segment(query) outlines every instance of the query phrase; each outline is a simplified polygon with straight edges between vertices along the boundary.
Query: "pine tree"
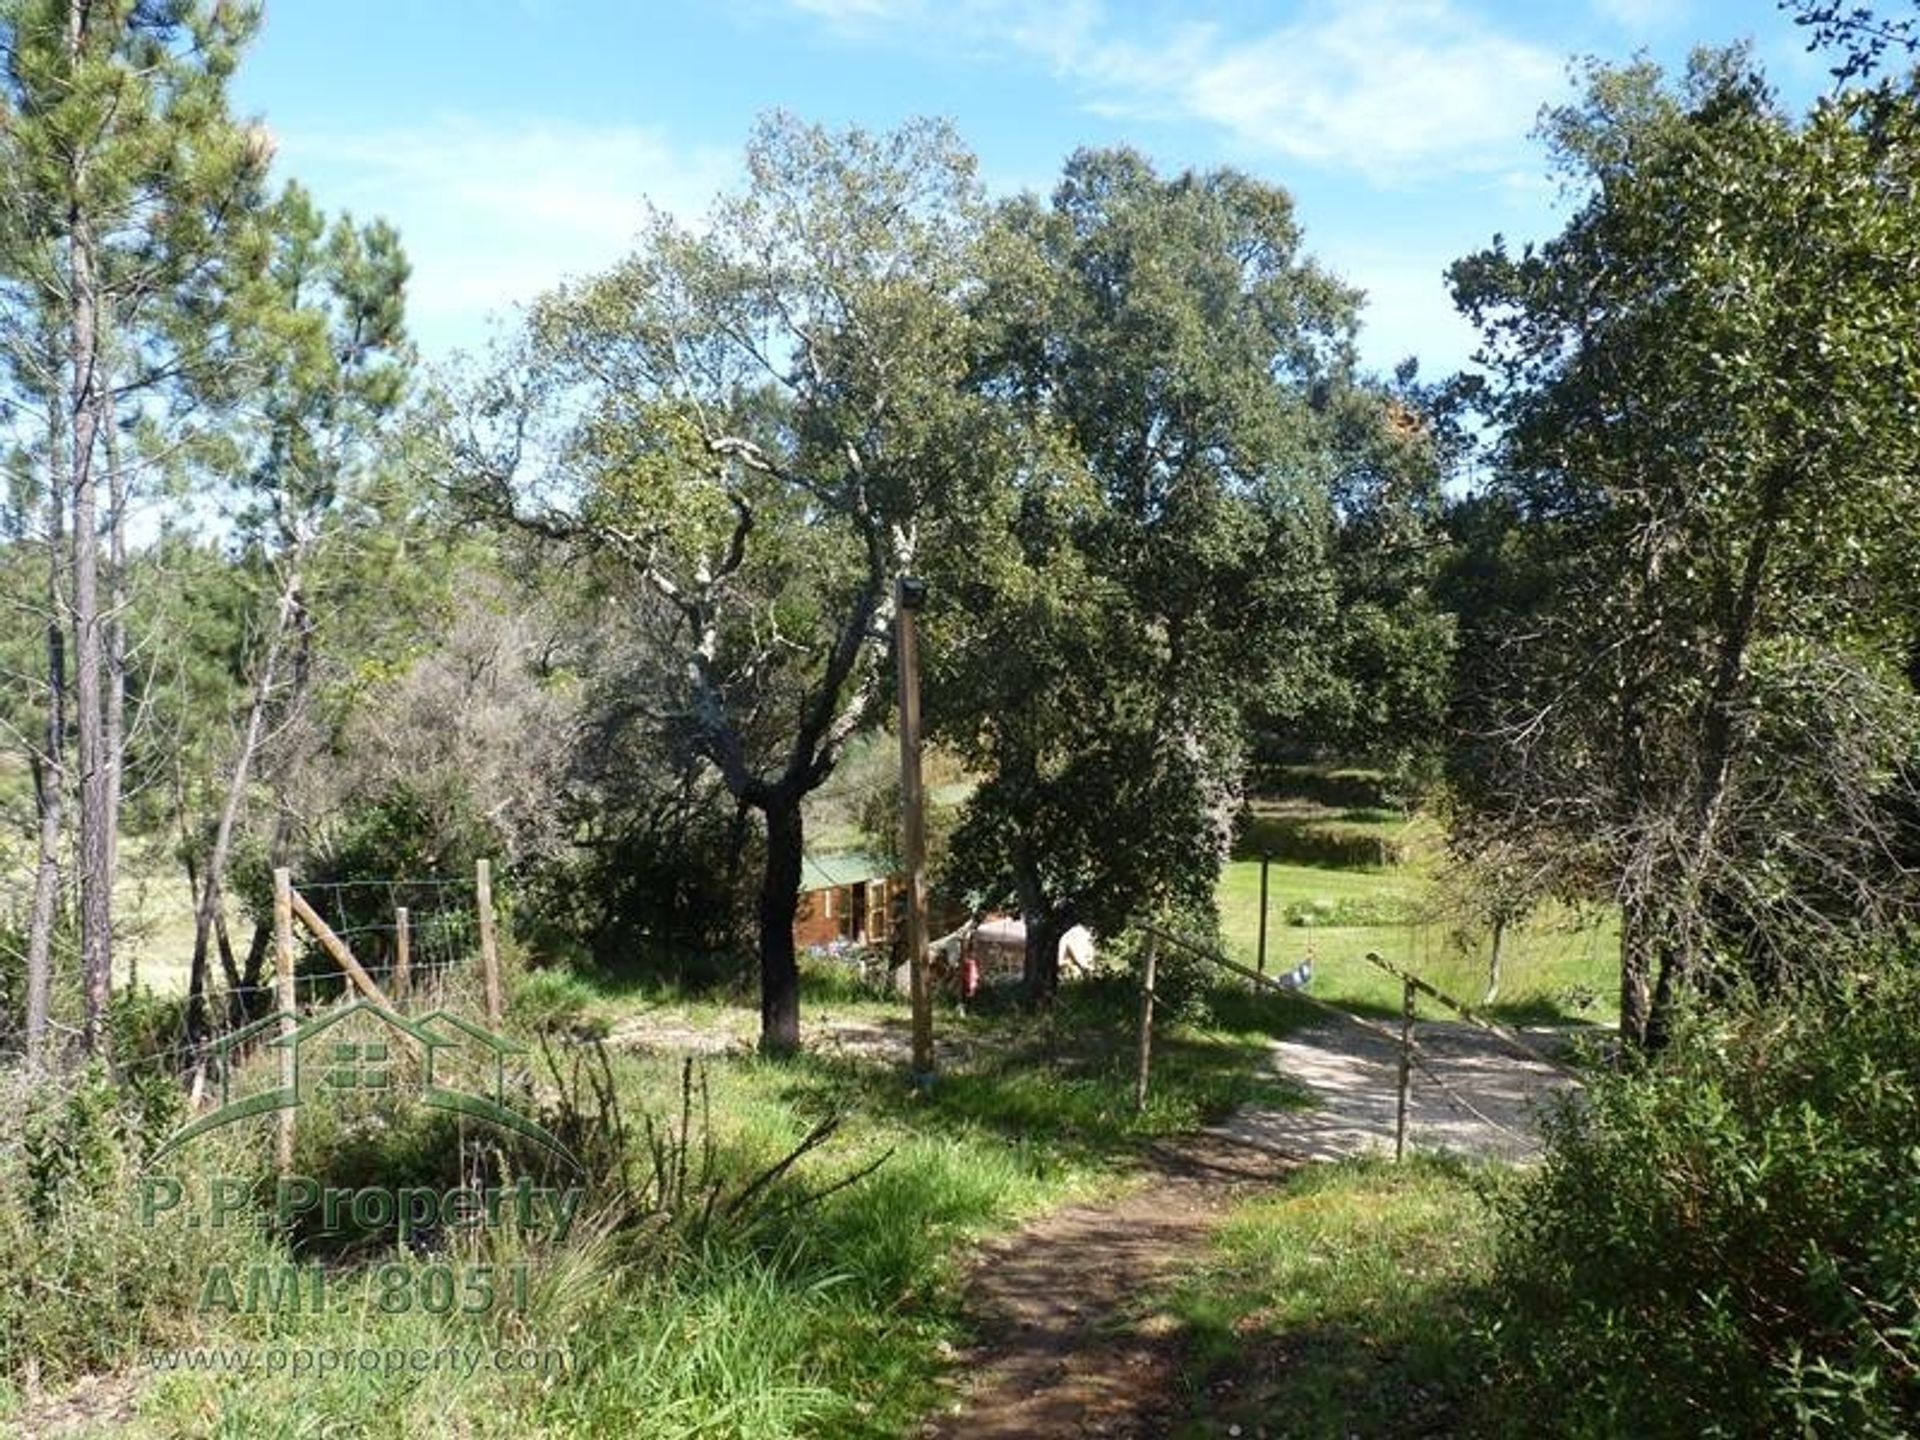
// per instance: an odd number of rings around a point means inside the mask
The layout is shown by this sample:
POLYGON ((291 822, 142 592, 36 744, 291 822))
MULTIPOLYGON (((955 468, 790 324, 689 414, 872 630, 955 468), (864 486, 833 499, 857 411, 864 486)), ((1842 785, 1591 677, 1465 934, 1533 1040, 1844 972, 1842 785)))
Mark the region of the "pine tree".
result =
POLYGON ((270 149, 259 130, 236 121, 226 109, 225 87, 241 49, 258 25, 258 6, 191 0, 0 0, 0 172, 0 258, 12 281, 10 298, 34 311, 39 323, 16 324, 19 333, 59 333, 64 451, 50 467, 54 492, 65 497, 68 544, 66 599, 72 635, 80 939, 88 1048, 98 1048, 111 982, 114 871, 124 728, 117 706, 116 570, 102 558, 125 557, 125 494, 108 456, 121 409, 161 389, 213 398, 233 382, 233 334, 249 323, 264 255, 261 200, 270 149), (103 468, 111 504, 100 504, 103 468))
MULTIPOLYGON (((205 1032, 210 946, 222 913, 222 896, 232 839, 272 716, 299 713, 311 682, 314 630, 307 573, 320 545, 334 535, 352 484, 375 454, 368 444, 405 396, 412 352, 404 331, 404 288, 409 269, 396 232, 382 220, 358 228, 348 216, 330 224, 299 185, 290 185, 274 207, 272 257, 253 342, 260 402, 251 415, 254 444, 243 446, 247 502, 238 520, 241 537, 262 560, 272 583, 264 646, 250 678, 250 700, 197 886, 195 939, 190 971, 189 1030, 197 1037, 205 1032)), ((244 982, 224 950, 229 985, 240 994, 244 982)), ((256 943, 245 982, 265 949, 256 943)))

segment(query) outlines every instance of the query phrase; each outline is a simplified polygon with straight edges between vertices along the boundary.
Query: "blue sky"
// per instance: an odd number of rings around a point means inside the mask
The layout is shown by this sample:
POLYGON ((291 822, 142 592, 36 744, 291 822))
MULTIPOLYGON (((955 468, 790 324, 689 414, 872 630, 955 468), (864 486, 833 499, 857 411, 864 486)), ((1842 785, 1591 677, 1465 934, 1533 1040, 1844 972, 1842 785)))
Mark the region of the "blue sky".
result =
POLYGON ((1465 363, 1473 336, 1452 313, 1440 276, 1445 264, 1501 232, 1521 240, 1557 229, 1556 196, 1530 132, 1540 105, 1568 95, 1568 60, 1581 54, 1623 60, 1640 50, 1677 65, 1692 45, 1751 38, 1781 92, 1798 104, 1825 86, 1824 64, 1768 0, 1545 0, 1537 5, 1460 0, 1167 4, 1154 0, 737 0, 649 4, 578 0, 269 0, 265 29, 235 80, 237 107, 264 118, 279 144, 279 164, 330 208, 388 217, 400 227, 414 264, 411 307, 415 332, 430 359, 484 344, 491 323, 563 277, 601 269, 627 250, 646 200, 692 219, 734 178, 752 118, 776 106, 825 124, 888 127, 916 113, 949 116, 978 155, 990 188, 1044 190, 1077 145, 1132 143, 1168 169, 1232 164, 1291 190, 1311 253, 1369 292, 1362 355, 1381 370, 1411 352, 1433 376, 1465 363))

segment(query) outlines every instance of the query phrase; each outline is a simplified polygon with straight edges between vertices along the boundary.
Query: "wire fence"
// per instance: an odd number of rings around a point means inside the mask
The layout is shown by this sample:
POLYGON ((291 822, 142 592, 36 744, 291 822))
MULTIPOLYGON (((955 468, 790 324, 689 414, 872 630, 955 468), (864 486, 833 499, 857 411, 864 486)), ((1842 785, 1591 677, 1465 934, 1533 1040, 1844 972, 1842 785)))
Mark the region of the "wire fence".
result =
MULTIPOLYGON (((436 1008, 470 977, 478 981, 483 939, 478 878, 395 877, 313 881, 294 886, 300 896, 382 989, 397 1012, 436 1008)), ((109 1047, 107 1062, 115 1077, 134 1082, 174 1074, 187 1083, 205 1083, 207 1064, 227 1037, 277 1010, 279 993, 271 940, 231 956, 231 963, 210 945, 202 1021, 196 1034, 187 994, 159 996, 143 990, 141 1004, 120 1009, 112 1021, 121 1043, 109 1047)), ((293 995, 296 1012, 313 1011, 354 993, 354 984, 311 930, 295 921, 293 995)), ((74 1092, 88 1082, 85 1066, 76 1065, 85 1036, 82 1026, 52 1015, 48 1019, 50 1062, 28 1074, 23 1066, 14 1070, 41 1096, 74 1092)))
MULTIPOLYGON (((1395 1139, 1396 1158, 1405 1151, 1407 1100, 1410 1071, 1417 1070, 1451 1107, 1516 1143, 1528 1154, 1542 1149, 1539 1135, 1531 1129, 1520 1130, 1491 1116, 1441 1073, 1434 1053, 1414 1037, 1412 996, 1417 989, 1455 1012, 1464 1023, 1485 1034, 1517 1056, 1568 1084, 1583 1085, 1586 1078, 1575 1068, 1543 1053, 1537 1046, 1508 1027, 1492 1021, 1423 980, 1369 952, 1367 960, 1397 978, 1408 988, 1404 1022, 1398 1029, 1364 1017, 1250 969, 1204 945, 1156 926, 1147 926, 1147 933, 1255 984, 1256 988, 1285 993, 1287 997, 1385 1042, 1390 1052, 1401 1057, 1398 1130, 1395 1139)), ((1140 1094, 1144 1098, 1147 1082, 1146 1042, 1143 1037, 1140 1094)), ((1143 1029, 1151 1024, 1151 1005, 1143 1009, 1143 1029)))
MULTIPOLYGON (((476 881, 465 878, 424 880, 367 879, 298 885, 300 894, 367 971, 378 979, 395 974, 402 930, 400 916, 405 913, 408 945, 408 993, 430 989, 479 958, 481 941, 476 881)), ((305 1006, 340 991, 347 982, 318 941, 307 934, 295 972, 296 1000, 305 1006)))

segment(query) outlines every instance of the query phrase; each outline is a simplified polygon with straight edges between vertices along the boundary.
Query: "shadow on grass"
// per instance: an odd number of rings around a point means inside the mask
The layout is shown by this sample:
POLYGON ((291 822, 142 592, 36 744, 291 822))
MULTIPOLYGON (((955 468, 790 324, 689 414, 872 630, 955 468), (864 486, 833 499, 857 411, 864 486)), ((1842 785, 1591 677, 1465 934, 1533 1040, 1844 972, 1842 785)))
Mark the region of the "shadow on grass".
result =
MULTIPOLYGON (((1231 1030, 1263 1030, 1277 1038, 1309 1024, 1333 1019, 1328 1010, 1307 996, 1266 992, 1255 995, 1250 987, 1215 990, 1209 1006, 1221 1027, 1231 1030)), ((1475 1009, 1476 1014, 1504 1025, 1574 1027, 1600 1034, 1604 1030, 1580 1002, 1580 996, 1534 995, 1475 1009)), ((1344 997, 1332 1008, 1368 1019, 1397 1025, 1402 1017, 1399 1004, 1344 997)), ((1460 1017, 1422 997, 1418 1017, 1422 1021, 1433 1019, 1454 1020, 1460 1017)))
POLYGON ((1485 1274, 1483 1182, 1469 1166, 1425 1157, 1398 1167, 1374 1161, 1312 1168, 1228 1221, 1208 1262, 1158 1300, 1159 1315, 1175 1327, 1183 1420, 1171 1433, 1180 1437, 1236 1433, 1294 1437, 1405 1436, 1508 1433, 1513 1427, 1497 1413, 1499 1396, 1485 1390, 1493 1356, 1479 1321, 1494 1312, 1485 1274))
POLYGON ((1580 996, 1532 995, 1516 1001, 1500 1002, 1479 1011, 1487 1017, 1511 1026, 1579 1026, 1591 1028, 1598 1032, 1607 1028, 1594 1018, 1594 1004, 1580 996))
POLYGON ((1487 1418, 1481 1380, 1489 1355, 1470 1322, 1490 1302, 1472 1287, 1458 1286, 1421 1296, 1407 1305, 1405 1318, 1422 1332, 1411 1338, 1382 1342, 1367 1316, 1337 1317, 1277 1333, 1240 1333, 1214 1319, 1195 1321, 1181 1335, 1187 1417, 1170 1431, 1181 1440, 1232 1433, 1273 1437, 1404 1437, 1501 1433, 1487 1418))
MULTIPOLYGON (((910 1085, 899 1062, 868 1054, 808 1054, 788 1063, 787 1099, 805 1111, 852 1104, 913 1131, 933 1133, 956 1124, 988 1132, 1035 1156, 1074 1164, 1107 1166, 1131 1162, 1152 1141, 1197 1129, 1246 1105, 1288 1109, 1304 1103, 1303 1091, 1271 1070, 1269 1039, 1298 1023, 1308 1008, 1296 1002, 1221 991, 1208 1024, 1156 1026, 1148 1100, 1144 1109, 1135 1108, 1138 1034, 1132 999, 1115 987, 1063 994, 1046 1013, 943 1018, 946 1035, 962 1035, 957 1057, 924 1089, 910 1085)), ((908 1020, 891 1016, 879 1024, 905 1038, 908 1020)))

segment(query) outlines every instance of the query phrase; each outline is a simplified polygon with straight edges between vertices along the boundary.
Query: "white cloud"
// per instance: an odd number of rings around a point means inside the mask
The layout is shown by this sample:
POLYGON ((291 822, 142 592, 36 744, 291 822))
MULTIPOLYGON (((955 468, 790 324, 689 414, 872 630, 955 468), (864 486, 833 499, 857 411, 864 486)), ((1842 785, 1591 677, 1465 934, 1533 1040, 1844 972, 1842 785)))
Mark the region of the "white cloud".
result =
POLYGON ((487 314, 530 299, 566 277, 603 269, 631 249, 648 204, 693 220, 734 174, 737 163, 732 150, 675 145, 660 131, 632 126, 598 126, 542 121, 522 125, 451 115, 405 129, 282 135, 282 159, 328 208, 387 217, 399 228, 415 270, 408 301, 411 323, 429 351, 478 342, 487 314))
POLYGON ((1538 107, 1564 87, 1563 63, 1557 53, 1495 28, 1450 0, 1359 0, 1311 3, 1285 25, 1242 34, 1202 23, 1141 24, 1095 0, 954 0, 935 8, 915 0, 787 0, 792 5, 864 35, 884 30, 903 41, 1025 53, 1077 85, 1086 104, 1102 113, 1194 120, 1217 126, 1250 151, 1292 158, 1386 183, 1504 167, 1524 147, 1538 107))
POLYGON ((1428 172, 1489 169, 1525 138, 1542 98, 1558 88, 1562 67, 1557 57, 1464 17, 1447 3, 1383 3, 1377 0, 1322 14, 1223 52, 1183 78, 1180 95, 1194 114, 1221 124, 1255 147, 1326 165, 1359 170, 1377 179, 1407 178, 1428 172))

